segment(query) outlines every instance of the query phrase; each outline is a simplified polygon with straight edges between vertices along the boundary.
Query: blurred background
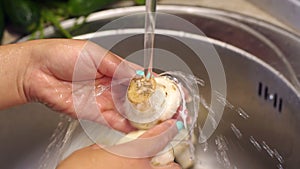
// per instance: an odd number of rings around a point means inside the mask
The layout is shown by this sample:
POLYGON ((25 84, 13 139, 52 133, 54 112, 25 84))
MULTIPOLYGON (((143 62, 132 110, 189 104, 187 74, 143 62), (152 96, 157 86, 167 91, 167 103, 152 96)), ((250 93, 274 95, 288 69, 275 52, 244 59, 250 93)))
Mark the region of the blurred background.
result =
MULTIPOLYGON (((41 28, 50 25, 55 25, 59 30, 59 22, 66 19, 75 17, 86 16, 90 13, 111 8, 124 7, 139 5, 143 5, 146 0, 94 0, 88 3, 82 0, 20 0, 14 1, 6 0, 2 0, 2 8, 0 16, 0 32, 3 32, 2 44, 5 44, 14 42, 24 35, 30 34, 43 29, 41 28), (1 15, 5 16, 1 20, 1 15), (18 8, 21 10, 12 10, 18 8)), ((297 16, 300 16, 300 0, 294 0, 228 0, 224 1, 218 0, 159 0, 157 4, 182 4, 192 6, 206 7, 231 11, 246 15, 266 21, 299 35, 300 25, 297 16)), ((64 36, 69 37, 68 32, 63 32, 64 36)))

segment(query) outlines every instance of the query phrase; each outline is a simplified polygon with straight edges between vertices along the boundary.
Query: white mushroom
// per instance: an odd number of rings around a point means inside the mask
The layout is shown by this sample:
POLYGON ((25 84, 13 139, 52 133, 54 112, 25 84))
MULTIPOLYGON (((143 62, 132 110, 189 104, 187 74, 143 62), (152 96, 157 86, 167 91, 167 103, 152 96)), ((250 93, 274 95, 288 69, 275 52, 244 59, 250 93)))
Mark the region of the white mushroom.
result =
POLYGON ((148 129, 152 127, 159 122, 164 121, 171 118, 175 114, 177 110, 180 105, 182 97, 176 83, 168 78, 163 76, 147 79, 143 77, 137 78, 132 79, 128 88, 127 94, 127 98, 125 100, 125 113, 128 118, 133 126, 139 129, 148 129))
MULTIPOLYGON (((153 77, 148 79, 144 77, 138 77, 132 79, 128 88, 126 97, 125 102, 125 113, 131 124, 140 130, 132 132, 121 138, 117 144, 119 144, 131 141, 137 138, 143 134, 146 130, 152 127, 160 122, 167 120, 173 117, 180 105, 182 101, 182 97, 179 89, 176 83, 172 80, 167 77, 163 76, 153 77)), ((193 163, 192 157, 192 153, 190 150, 190 145, 186 142, 191 139, 187 130, 183 129, 177 134, 167 147, 155 156, 151 161, 153 165, 164 166, 175 160, 184 168, 192 167, 193 163)))
POLYGON ((140 136, 146 132, 146 130, 136 130, 138 131, 134 131, 129 133, 123 137, 119 140, 118 140, 117 144, 121 144, 132 141, 136 139, 140 136))
POLYGON ((191 148, 190 146, 195 143, 193 139, 194 135, 194 133, 190 133, 185 129, 183 129, 179 131, 179 132, 173 139, 170 143, 172 147, 176 162, 180 164, 180 166, 184 169, 190 168, 194 163, 194 154, 195 153, 191 152, 191 148))
MULTIPOLYGON (((155 156, 151 159, 151 163, 156 166, 163 166, 175 161, 180 164, 183 169, 186 169, 191 167, 194 163, 193 152, 191 152, 190 145, 188 142, 191 140, 190 136, 187 130, 183 129, 175 136, 168 146, 164 147, 166 148, 160 152, 155 156)), ((147 131, 145 130, 137 130, 139 131, 134 131, 128 134, 120 139, 117 144, 120 144, 128 142, 136 139, 144 133, 147 131)))
POLYGON ((174 154, 174 153, 172 149, 169 148, 171 147, 167 147, 151 159, 151 161, 152 165, 157 166, 164 166, 172 162, 174 162, 175 157, 174 154))

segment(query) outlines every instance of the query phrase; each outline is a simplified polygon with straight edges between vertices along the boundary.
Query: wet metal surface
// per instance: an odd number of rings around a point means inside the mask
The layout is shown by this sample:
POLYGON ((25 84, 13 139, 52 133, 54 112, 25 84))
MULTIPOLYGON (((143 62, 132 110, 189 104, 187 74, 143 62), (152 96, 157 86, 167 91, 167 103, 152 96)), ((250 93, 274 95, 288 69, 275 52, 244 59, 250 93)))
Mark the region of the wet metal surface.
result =
MULTIPOLYGON (((299 146, 293 147, 299 140, 299 104, 299 99, 291 88, 277 73, 271 72, 265 67, 245 58, 246 53, 229 49, 225 43, 220 46, 216 45, 217 50, 223 59, 224 64, 230 75, 227 80, 232 82, 237 81, 241 83, 231 83, 228 87, 229 94, 226 99, 234 106, 239 105, 239 107, 228 107, 223 119, 226 123, 221 124, 217 131, 206 150, 211 155, 199 156, 210 166, 216 165, 208 158, 214 158, 217 151, 222 163, 229 165, 226 156, 230 156, 230 166, 240 166, 255 163, 259 168, 265 166, 273 166, 278 168, 288 166, 292 168, 300 165, 295 159, 295 155, 292 150, 298 150, 299 146), (258 155, 265 157, 257 161, 251 157, 258 155), (215 151, 209 145, 220 145, 215 151), (282 107, 280 112, 279 107, 280 99, 282 99, 282 107), (229 145, 242 145, 233 149, 229 145), (274 122, 264 125, 266 120, 274 122), (222 148, 225 142, 228 149, 222 148), (238 160, 246 162, 241 165, 238 160), (245 153, 239 156, 238 152, 245 153), (245 90, 236 90, 241 88, 245 90), (261 85, 261 93, 259 89, 261 85)), ((270 64, 291 82, 296 85, 295 79, 290 76, 290 69, 285 68, 285 63, 279 58, 283 56, 288 60, 299 78, 300 70, 298 53, 300 49, 299 37, 261 21, 236 14, 223 11, 204 8, 177 6, 159 6, 158 10, 178 15, 188 20, 196 25, 209 37, 225 42, 248 52, 270 64)), ((40 105, 33 104, 22 106, 1 112, 0 135, 1 144, 0 163, 0 168, 35 168, 31 166, 43 152, 52 133, 59 121, 59 116, 40 105), (29 159, 28 154, 34 154, 29 159)), ((88 23, 72 33, 79 35, 96 31, 103 25, 115 18, 128 14, 145 10, 141 7, 133 7, 95 13, 88 18, 88 23)), ((126 56, 130 50, 124 50, 120 46, 114 50, 119 54, 126 56)), ((182 56, 187 52, 177 50, 174 46, 164 46, 182 56)), ((53 32, 53 28, 47 28, 45 34, 50 37, 57 37, 53 32)), ((205 71, 197 66, 194 71, 207 81, 203 75, 205 71)), ((72 25, 72 20, 62 23, 67 27, 72 25)), ((209 95, 209 90, 205 89, 202 94, 209 95)), ((188 59, 187 63, 194 64, 192 59, 188 59)), ((224 101, 220 104, 229 104, 224 101)), ((134 45, 130 48, 134 51, 134 45)))

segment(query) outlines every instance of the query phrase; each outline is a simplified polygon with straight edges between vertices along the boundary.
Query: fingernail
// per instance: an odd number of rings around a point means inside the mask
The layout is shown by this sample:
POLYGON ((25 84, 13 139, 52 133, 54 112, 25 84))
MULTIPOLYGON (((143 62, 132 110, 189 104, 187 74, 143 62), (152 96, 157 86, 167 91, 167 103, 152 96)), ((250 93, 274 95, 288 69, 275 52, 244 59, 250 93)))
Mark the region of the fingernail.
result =
POLYGON ((140 70, 138 70, 137 69, 136 74, 140 76, 144 76, 144 71, 140 70))
POLYGON ((177 121, 176 124, 178 131, 182 130, 184 126, 183 122, 181 121, 177 121))
POLYGON ((147 77, 145 78, 149 79, 151 75, 148 71, 147 77))

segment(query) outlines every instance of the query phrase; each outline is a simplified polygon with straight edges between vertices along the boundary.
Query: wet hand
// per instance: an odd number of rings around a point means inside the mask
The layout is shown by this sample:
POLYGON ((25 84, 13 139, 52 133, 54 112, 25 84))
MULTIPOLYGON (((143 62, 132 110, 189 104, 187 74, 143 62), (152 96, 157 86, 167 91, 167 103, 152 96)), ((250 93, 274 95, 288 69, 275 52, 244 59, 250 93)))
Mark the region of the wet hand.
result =
POLYGON ((97 145, 93 145, 79 150, 75 152, 68 157, 59 165, 57 169, 99 169, 103 168, 108 169, 180 169, 179 165, 173 162, 165 166, 153 166, 151 163, 151 154, 154 155, 163 149, 172 139, 176 135, 178 131, 175 124, 175 120, 168 120, 150 129, 139 138, 150 138, 152 143, 145 144, 145 141, 141 140, 126 143, 121 145, 117 145, 116 149, 120 150, 121 149, 130 151, 128 154, 132 155, 132 152, 136 152, 135 156, 136 155, 144 156, 145 154, 149 154, 149 157, 140 158, 136 158, 124 157, 124 153, 116 153, 119 151, 113 151, 114 147, 111 149, 108 148, 104 149, 97 145))
POLYGON ((109 88, 114 72, 122 60, 117 56, 93 43, 79 40, 42 40, 27 42, 23 45, 31 49, 30 55, 30 60, 24 73, 24 79, 22 85, 26 101, 38 101, 57 111, 65 113, 74 117, 86 119, 102 123, 105 123, 113 128, 124 132, 128 132, 133 130, 126 119, 125 119, 117 112, 111 96, 111 91, 109 88), (74 93, 80 93, 83 97, 77 105, 84 105, 80 108, 74 109, 74 93), (98 111, 90 111, 86 103, 90 100, 87 98, 94 98, 98 111), (89 89, 97 89, 99 86, 108 88, 100 95, 95 96, 95 91, 89 89), (74 71, 79 68, 76 77, 74 75, 74 71))

